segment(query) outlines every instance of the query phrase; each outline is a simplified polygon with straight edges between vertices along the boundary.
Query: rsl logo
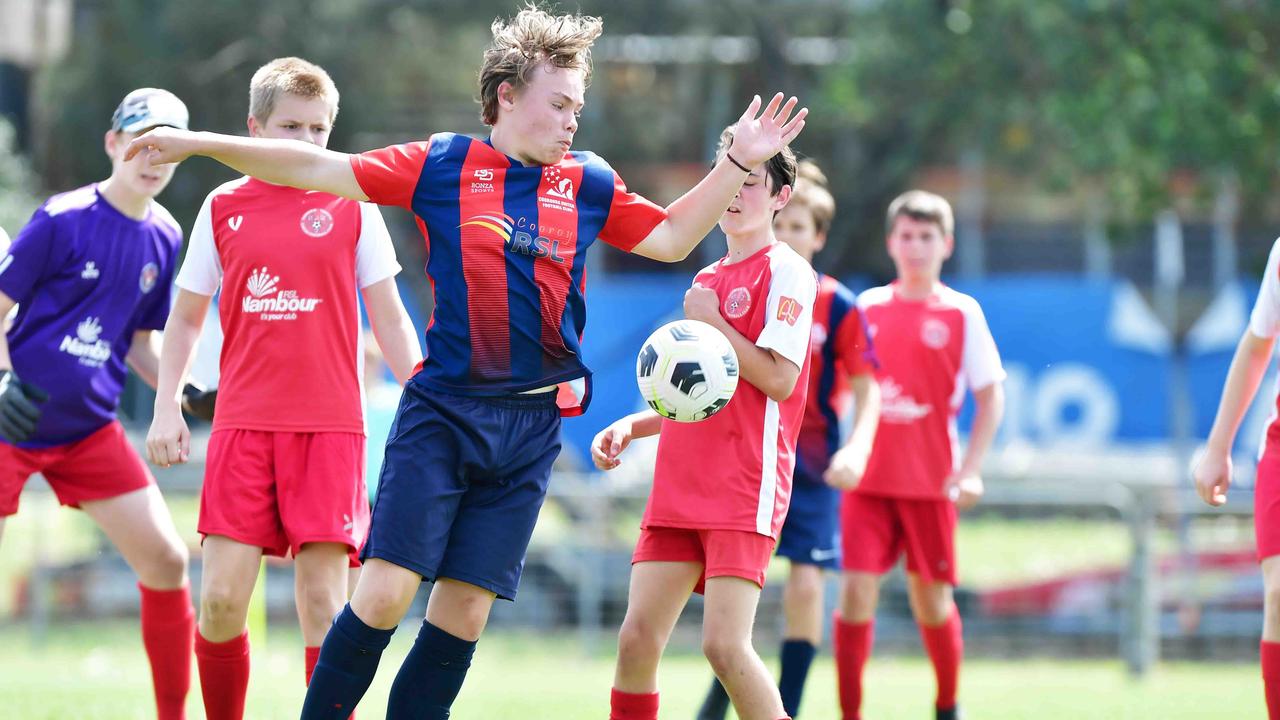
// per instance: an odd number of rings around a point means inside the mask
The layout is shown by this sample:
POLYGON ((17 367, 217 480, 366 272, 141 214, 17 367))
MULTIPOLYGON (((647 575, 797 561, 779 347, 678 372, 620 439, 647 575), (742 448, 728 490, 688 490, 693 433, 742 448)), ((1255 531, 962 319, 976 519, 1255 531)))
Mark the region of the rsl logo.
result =
POLYGON ((568 260, 561 251, 560 239, 552 239, 536 234, 536 226, 527 223, 523 217, 517 222, 505 214, 478 214, 472 216, 459 225, 459 229, 472 228, 490 232, 502 239, 507 249, 512 252, 537 258, 547 258, 557 263, 564 263, 568 260))
POLYGON ((322 237, 330 233, 334 226, 333 216, 326 210, 322 208, 314 208, 306 211, 301 217, 300 225, 303 232, 311 237, 317 238, 322 237))

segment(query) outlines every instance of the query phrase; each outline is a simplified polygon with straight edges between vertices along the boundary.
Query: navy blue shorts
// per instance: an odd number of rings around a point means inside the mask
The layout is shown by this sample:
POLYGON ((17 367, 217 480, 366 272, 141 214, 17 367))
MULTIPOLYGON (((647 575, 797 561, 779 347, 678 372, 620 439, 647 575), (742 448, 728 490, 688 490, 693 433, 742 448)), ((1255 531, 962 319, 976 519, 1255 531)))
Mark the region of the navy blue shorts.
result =
POLYGON ((368 537, 360 559, 378 558, 413 571, 430 580, 445 577, 482 587, 505 599, 515 598, 527 548, 547 489, 551 468, 560 450, 560 415, 553 392, 526 396, 466 397, 429 390, 410 380, 406 386, 388 441, 368 537))
POLYGON ((796 564, 808 564, 827 569, 838 570, 840 558, 839 527, 840 491, 824 483, 820 475, 812 476, 797 466, 793 479, 791 502, 784 524, 780 532, 776 554, 789 559, 796 564))

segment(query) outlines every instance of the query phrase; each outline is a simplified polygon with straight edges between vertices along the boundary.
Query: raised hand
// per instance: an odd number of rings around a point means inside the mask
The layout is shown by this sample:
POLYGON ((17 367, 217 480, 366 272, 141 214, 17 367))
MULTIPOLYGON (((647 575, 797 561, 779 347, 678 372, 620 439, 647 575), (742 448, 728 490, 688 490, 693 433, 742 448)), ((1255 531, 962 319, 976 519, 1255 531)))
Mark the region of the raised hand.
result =
POLYGON ((140 153, 146 153, 149 165, 157 165, 180 162, 196 153, 198 133, 169 127, 158 127, 133 139, 126 150, 125 160, 128 161, 140 153))
POLYGON ((798 136, 805 124, 808 108, 803 108, 791 116, 799 100, 793 96, 783 104, 784 95, 778 92, 761 113, 761 96, 755 96, 735 126, 733 142, 729 152, 736 161, 752 169, 766 162, 798 136))

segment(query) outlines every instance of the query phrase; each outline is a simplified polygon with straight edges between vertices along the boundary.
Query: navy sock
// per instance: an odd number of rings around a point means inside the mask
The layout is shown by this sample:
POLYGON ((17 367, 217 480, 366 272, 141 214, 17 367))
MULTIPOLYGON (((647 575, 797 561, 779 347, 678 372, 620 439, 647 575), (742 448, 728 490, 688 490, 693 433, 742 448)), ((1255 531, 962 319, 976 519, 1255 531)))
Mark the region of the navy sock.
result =
POLYGON ((816 654, 816 646, 806 640, 796 639, 784 640, 781 651, 781 671, 779 681, 779 690, 784 708, 793 719, 799 716, 798 712, 804 687, 811 664, 816 654))
POLYGON ((387 718, 398 720, 444 720, 450 717, 450 709, 464 682, 477 642, 457 638, 424 620, 423 624, 413 647, 404 661, 394 682, 389 696, 387 718))
POLYGON ((368 626, 356 616, 348 603, 335 619, 321 646, 318 660, 303 705, 301 720, 346 720, 368 688, 375 674, 382 653, 388 644, 395 629, 381 630, 368 626))
POLYGON ((730 699, 725 689, 718 678, 713 677, 711 686, 701 708, 698 713, 696 720, 725 720, 730 703, 730 699))

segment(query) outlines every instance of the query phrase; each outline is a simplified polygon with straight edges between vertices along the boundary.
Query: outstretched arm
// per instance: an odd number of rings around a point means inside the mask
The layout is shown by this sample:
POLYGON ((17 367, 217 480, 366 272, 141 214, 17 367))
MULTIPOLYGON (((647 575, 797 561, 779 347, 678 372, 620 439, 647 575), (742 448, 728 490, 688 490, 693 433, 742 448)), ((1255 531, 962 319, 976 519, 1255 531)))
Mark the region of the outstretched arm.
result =
POLYGON ((607 471, 618 467, 622 462, 617 458, 633 439, 653 436, 660 432, 662 417, 652 410, 645 410, 618 419, 597 434, 593 440, 591 450, 593 461, 598 469, 607 471))
POLYGON ((807 107, 791 115, 798 101, 794 96, 783 104, 783 93, 777 93, 761 113, 761 98, 756 96, 736 124, 733 143, 728 152, 699 183, 667 208, 667 218, 656 226, 631 252, 663 262, 676 262, 685 258, 715 226, 740 189, 747 176, 733 161, 752 169, 766 162, 793 140, 804 127, 807 107))
POLYGON ((1198 495, 1209 505, 1219 506, 1225 503, 1232 473, 1231 448, 1245 413, 1254 398, 1271 358, 1274 346, 1274 338, 1262 338, 1247 329, 1239 343, 1229 370, 1216 416, 1204 451, 1192 472, 1198 495))
POLYGON ((274 184, 325 192, 363 202, 369 199, 357 182, 348 154, 328 150, 303 141, 240 137, 207 132, 194 132, 165 127, 160 127, 134 139, 126 151, 126 161, 141 152, 146 152, 152 165, 180 162, 193 155, 210 157, 237 171, 274 184))

